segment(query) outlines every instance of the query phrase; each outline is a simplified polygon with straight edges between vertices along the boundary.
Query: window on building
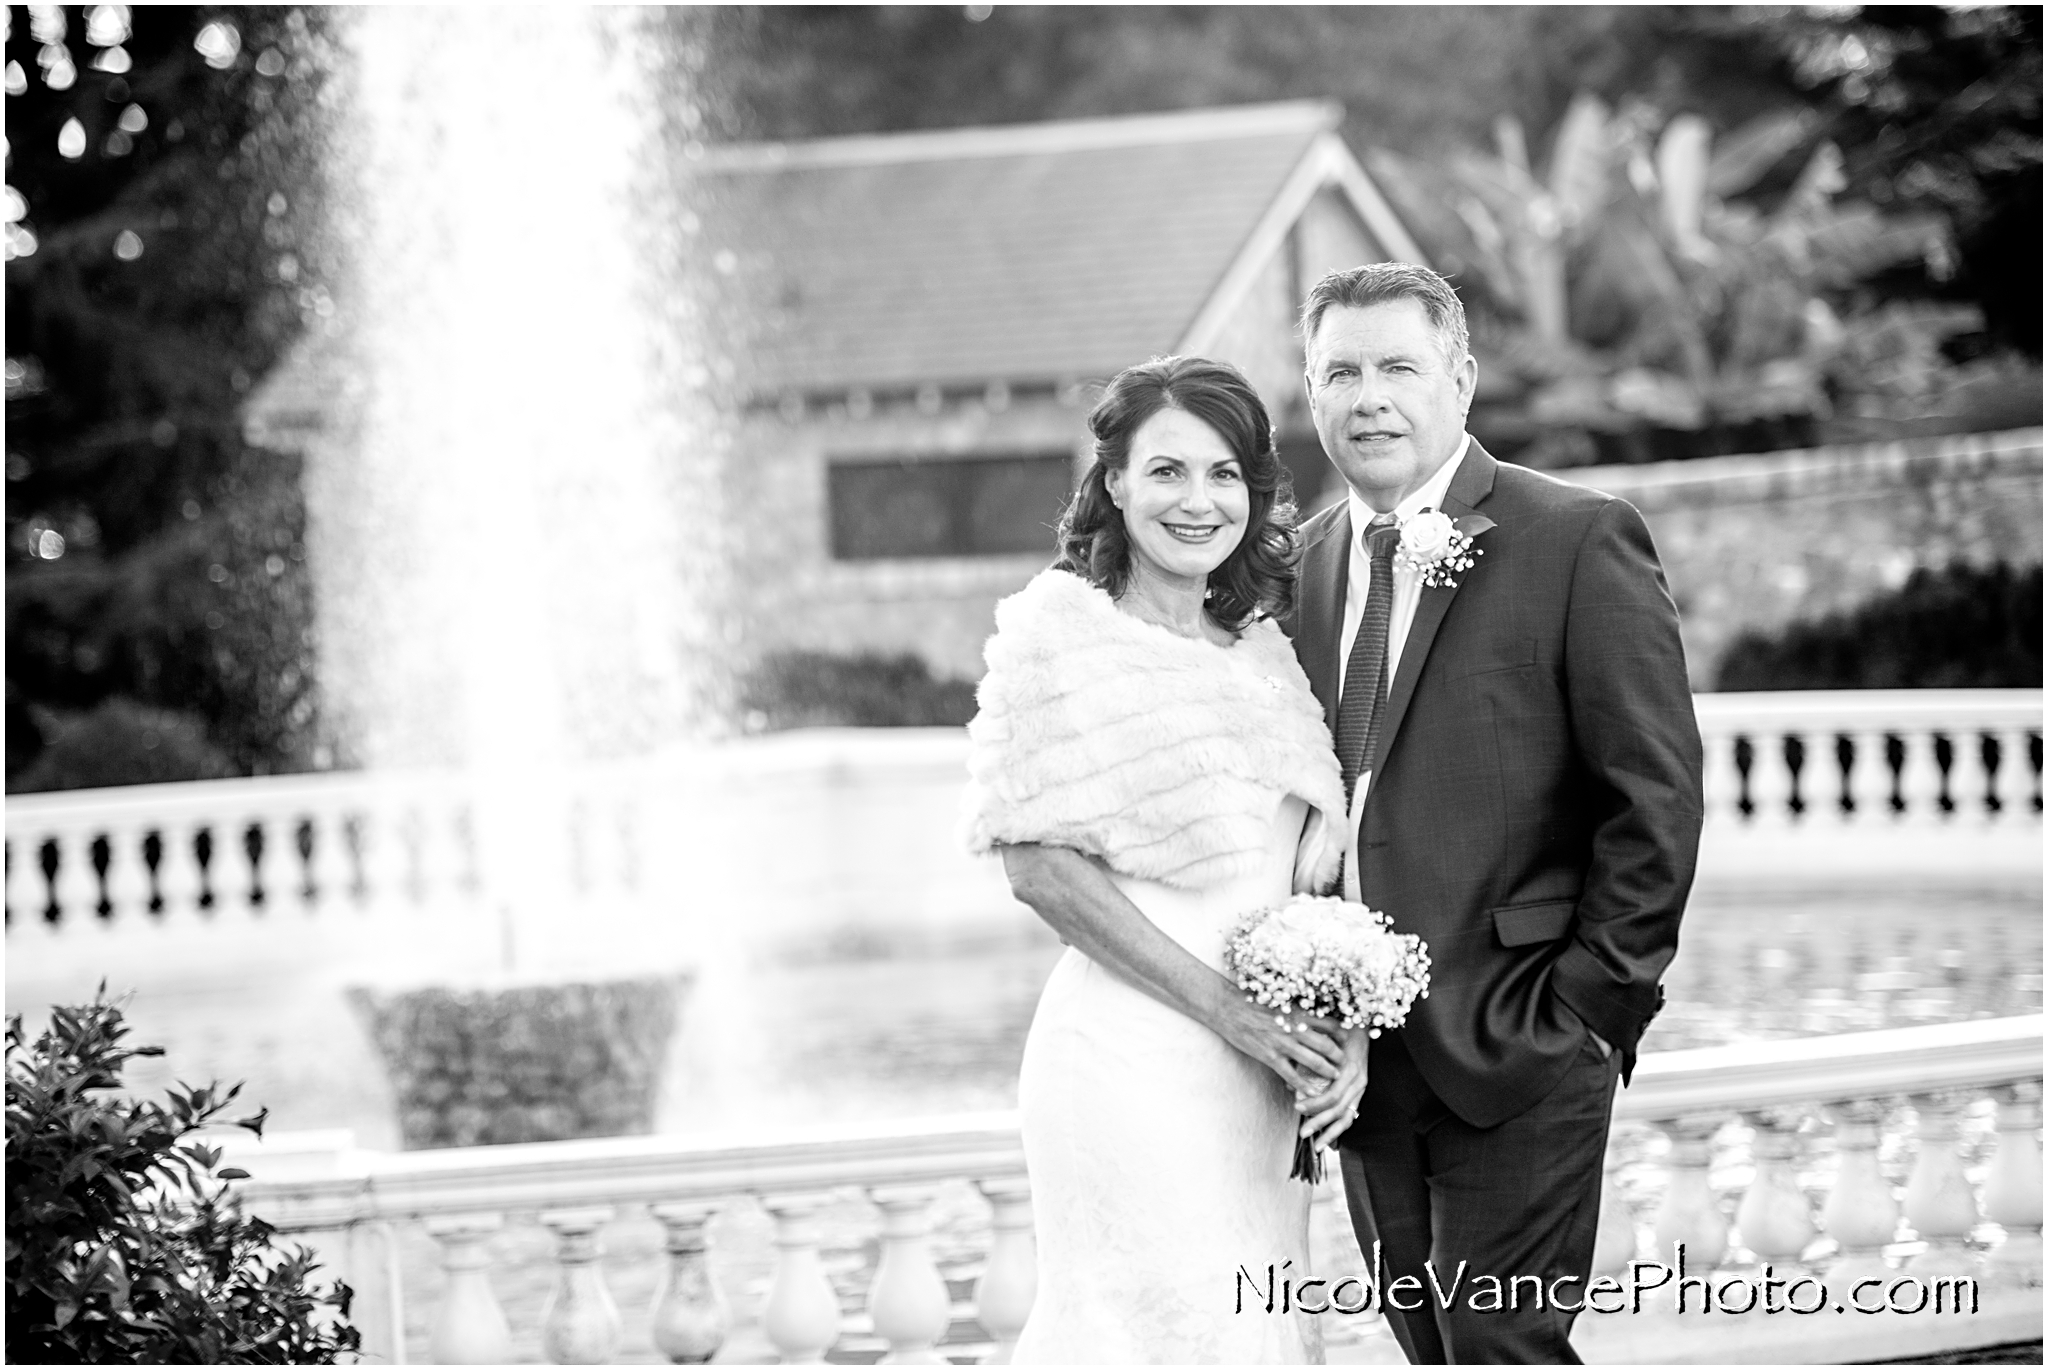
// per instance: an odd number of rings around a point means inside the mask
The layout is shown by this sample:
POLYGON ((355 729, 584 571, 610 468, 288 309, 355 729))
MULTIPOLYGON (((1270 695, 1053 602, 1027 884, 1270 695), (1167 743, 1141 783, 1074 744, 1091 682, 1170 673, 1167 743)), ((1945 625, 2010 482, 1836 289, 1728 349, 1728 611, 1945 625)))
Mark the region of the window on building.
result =
POLYGON ((1053 551, 1054 528, 1072 486, 1072 457, 1066 451, 956 459, 907 459, 833 462, 827 467, 832 556, 837 560, 991 555, 1053 551))

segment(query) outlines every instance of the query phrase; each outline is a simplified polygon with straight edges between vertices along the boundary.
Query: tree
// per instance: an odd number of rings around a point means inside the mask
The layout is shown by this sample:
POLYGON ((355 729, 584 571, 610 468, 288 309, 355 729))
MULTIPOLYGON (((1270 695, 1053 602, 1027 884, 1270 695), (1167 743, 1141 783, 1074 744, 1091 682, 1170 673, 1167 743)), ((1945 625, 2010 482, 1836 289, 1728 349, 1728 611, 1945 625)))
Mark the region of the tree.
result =
POLYGON ((238 403, 307 318, 326 308, 317 254, 302 241, 317 188, 309 126, 325 63, 322 17, 282 8, 54 7, 8 8, 7 441, 7 649, 9 789, 300 769, 311 764, 315 721, 309 659, 310 606, 296 465, 241 440, 238 403))
POLYGON ((1767 66, 1817 114, 1814 133, 1842 147, 1845 191, 1881 206, 1939 213, 1948 220, 1959 246, 1958 269, 1944 295, 1980 303, 1997 341, 2040 357, 2042 17, 2039 6, 1866 6, 1845 10, 1740 7, 1704 12, 1691 22, 1698 31, 1747 46, 1753 64, 1767 66))
MULTIPOLYGON (((1977 304, 1990 326, 1980 337, 1950 342, 1962 354, 2002 346, 2040 355, 2040 11, 2036 8, 1650 6, 1638 7, 790 7, 673 11, 669 19, 716 59, 702 64, 713 138, 782 138, 1147 111, 1302 97, 1342 101, 1348 141, 1431 164, 1486 155, 1504 122, 1531 132, 1525 164, 1551 161, 1574 101, 1587 97, 1642 123, 1652 138, 1678 115, 1693 115, 1720 144, 1740 131, 1764 137, 1748 150, 1765 158, 1742 188, 1759 216, 1776 217, 1823 145, 1837 149, 1841 198, 1911 222, 1941 219, 1947 256, 1910 253, 1854 282, 1865 294, 1850 313, 1912 299, 1977 304)), ((1482 288, 1481 266, 1468 251, 1450 265, 1482 288)))

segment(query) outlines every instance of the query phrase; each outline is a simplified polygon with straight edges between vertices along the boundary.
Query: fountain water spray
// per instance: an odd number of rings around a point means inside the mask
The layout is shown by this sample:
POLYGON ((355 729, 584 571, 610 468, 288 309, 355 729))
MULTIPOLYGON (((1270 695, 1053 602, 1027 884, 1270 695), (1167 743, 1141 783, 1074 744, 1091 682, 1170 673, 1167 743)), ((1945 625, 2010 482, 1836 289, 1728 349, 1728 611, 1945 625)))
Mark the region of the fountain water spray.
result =
MULTIPOLYGON (((720 921, 687 916, 717 896, 705 889, 578 900, 571 875, 569 791, 596 768, 649 775, 649 758, 724 730, 729 559, 720 473, 725 447, 694 341, 705 332, 689 281, 680 165, 666 153, 661 118, 677 112, 646 17, 624 10, 367 7, 346 16, 330 168, 340 279, 329 361, 343 376, 334 420, 307 453, 308 550, 318 590, 319 670, 328 719, 347 758, 374 772, 453 768, 465 775, 477 876, 497 937, 469 928, 459 980, 439 983, 409 930, 379 976, 408 987, 353 991, 393 1077, 408 1146, 456 1145, 649 1130, 691 937, 720 921), (502 964, 475 983, 476 952, 501 944, 502 964)), ((685 825, 670 817, 643 825, 662 841, 685 825)))
POLYGON ((336 152, 341 172, 339 349, 347 375, 343 429, 308 461, 309 550, 319 589, 320 672, 327 713, 345 748, 367 769, 458 766, 474 779, 476 864, 489 902, 503 914, 521 970, 551 968, 592 950, 592 939, 561 923, 570 902, 563 777, 571 767, 638 755, 721 727, 726 563, 717 424, 691 373, 694 308, 669 224, 678 180, 655 123, 658 98, 648 38, 632 14, 567 8, 459 9, 367 8, 350 17, 336 152))

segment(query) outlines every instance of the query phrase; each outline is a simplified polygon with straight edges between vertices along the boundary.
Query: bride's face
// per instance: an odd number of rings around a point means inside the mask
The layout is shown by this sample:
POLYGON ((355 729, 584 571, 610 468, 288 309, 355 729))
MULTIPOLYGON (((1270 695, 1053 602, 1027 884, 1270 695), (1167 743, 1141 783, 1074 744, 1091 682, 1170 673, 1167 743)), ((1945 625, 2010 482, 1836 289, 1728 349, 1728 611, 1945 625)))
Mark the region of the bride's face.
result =
POLYGON ((1166 407, 1146 420, 1135 432, 1125 468, 1107 474, 1108 491, 1123 513, 1133 558, 1142 568, 1174 580, 1203 580, 1239 546, 1250 512, 1250 497, 1241 463, 1215 428, 1184 410, 1166 407))

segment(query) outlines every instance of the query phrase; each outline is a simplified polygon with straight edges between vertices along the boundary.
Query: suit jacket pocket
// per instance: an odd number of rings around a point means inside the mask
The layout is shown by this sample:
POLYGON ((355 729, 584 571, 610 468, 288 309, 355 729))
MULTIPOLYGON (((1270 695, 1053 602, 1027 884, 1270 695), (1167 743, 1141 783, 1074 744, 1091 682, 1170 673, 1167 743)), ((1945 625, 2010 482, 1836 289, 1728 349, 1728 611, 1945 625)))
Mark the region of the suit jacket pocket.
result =
POLYGON ((1532 636, 1500 642, 1476 659, 1466 659, 1447 669, 1443 679, 1447 682, 1523 669, 1541 664, 1541 657, 1538 640, 1532 636))
POLYGON ((1496 907, 1490 912, 1500 942, 1503 947, 1524 946, 1557 940, 1568 931, 1576 911, 1576 900, 1568 899, 1496 907))

